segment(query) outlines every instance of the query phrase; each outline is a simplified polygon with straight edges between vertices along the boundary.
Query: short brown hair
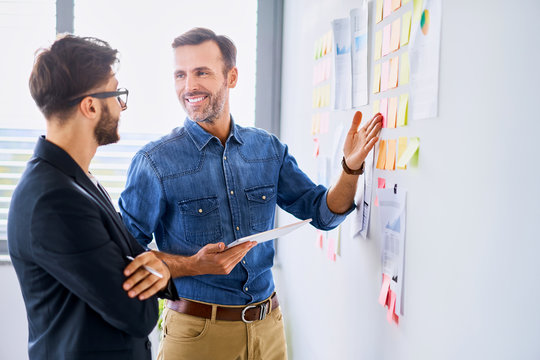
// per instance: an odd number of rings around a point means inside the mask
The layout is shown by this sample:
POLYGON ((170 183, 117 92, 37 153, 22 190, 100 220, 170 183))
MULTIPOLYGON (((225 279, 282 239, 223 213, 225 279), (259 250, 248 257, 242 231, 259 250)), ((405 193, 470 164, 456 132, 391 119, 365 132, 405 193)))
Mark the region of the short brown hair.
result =
POLYGON ((231 39, 223 35, 216 35, 212 30, 205 28, 194 28, 175 38, 172 44, 173 50, 181 46, 190 45, 198 45, 207 41, 213 41, 218 45, 225 66, 224 70, 225 76, 236 64, 236 55, 237 51, 235 46, 231 39))
POLYGON ((107 82, 110 78, 113 64, 118 62, 117 49, 112 49, 108 43, 100 39, 89 37, 79 37, 71 35, 67 35, 55 41, 49 49, 38 50, 29 82, 30 92, 37 106, 47 119, 54 114, 59 115, 61 119, 73 108, 69 104, 69 100, 82 95, 93 89, 107 82))

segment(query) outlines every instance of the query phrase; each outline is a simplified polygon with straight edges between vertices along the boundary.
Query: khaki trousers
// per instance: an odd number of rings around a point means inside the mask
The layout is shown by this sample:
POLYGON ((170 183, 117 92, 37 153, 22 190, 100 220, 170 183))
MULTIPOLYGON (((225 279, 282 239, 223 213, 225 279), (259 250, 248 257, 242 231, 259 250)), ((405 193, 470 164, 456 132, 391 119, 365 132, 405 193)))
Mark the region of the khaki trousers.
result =
POLYGON ((247 324, 241 321, 229 321, 215 320, 215 304, 212 319, 207 319, 184 314, 165 307, 164 311, 163 332, 159 348, 158 360, 180 360, 184 359, 193 360, 282 360, 287 359, 286 345, 282 315, 279 307, 271 311, 264 320, 260 320, 247 324))

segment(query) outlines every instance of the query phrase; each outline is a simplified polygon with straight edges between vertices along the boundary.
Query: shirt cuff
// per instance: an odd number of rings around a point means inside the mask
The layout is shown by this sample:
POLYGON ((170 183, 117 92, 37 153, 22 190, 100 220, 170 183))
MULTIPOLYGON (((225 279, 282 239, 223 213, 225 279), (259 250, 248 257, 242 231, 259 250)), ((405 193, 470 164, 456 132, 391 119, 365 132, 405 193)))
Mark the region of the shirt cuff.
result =
POLYGON ((337 226, 344 221, 347 216, 356 208, 356 204, 354 202, 351 206, 345 213, 339 214, 332 212, 329 208, 327 204, 327 200, 328 190, 327 190, 324 195, 319 207, 319 219, 321 224, 326 228, 333 228, 337 226))

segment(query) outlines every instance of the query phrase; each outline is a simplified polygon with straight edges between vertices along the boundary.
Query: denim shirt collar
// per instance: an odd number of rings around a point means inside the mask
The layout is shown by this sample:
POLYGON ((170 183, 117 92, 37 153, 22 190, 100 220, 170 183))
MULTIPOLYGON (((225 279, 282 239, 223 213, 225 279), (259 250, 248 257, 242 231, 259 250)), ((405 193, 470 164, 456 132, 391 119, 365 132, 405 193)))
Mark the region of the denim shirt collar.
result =
MULTIPOLYGON (((186 117, 184 124, 186 130, 195 144, 199 151, 200 151, 209 143, 212 138, 217 138, 205 130, 194 121, 186 117)), ((227 142, 234 139, 238 144, 243 144, 244 142, 236 125, 232 116, 231 117, 231 130, 227 142)))

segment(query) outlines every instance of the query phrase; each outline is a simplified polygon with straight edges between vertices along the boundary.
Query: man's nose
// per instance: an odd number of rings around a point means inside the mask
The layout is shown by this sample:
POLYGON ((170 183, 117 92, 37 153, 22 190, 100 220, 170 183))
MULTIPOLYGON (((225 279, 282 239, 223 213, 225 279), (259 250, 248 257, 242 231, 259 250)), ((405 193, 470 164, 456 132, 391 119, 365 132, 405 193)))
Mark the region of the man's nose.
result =
POLYGON ((185 86, 185 90, 189 92, 193 91, 198 89, 198 84, 196 78, 193 76, 187 75, 186 77, 185 86))

